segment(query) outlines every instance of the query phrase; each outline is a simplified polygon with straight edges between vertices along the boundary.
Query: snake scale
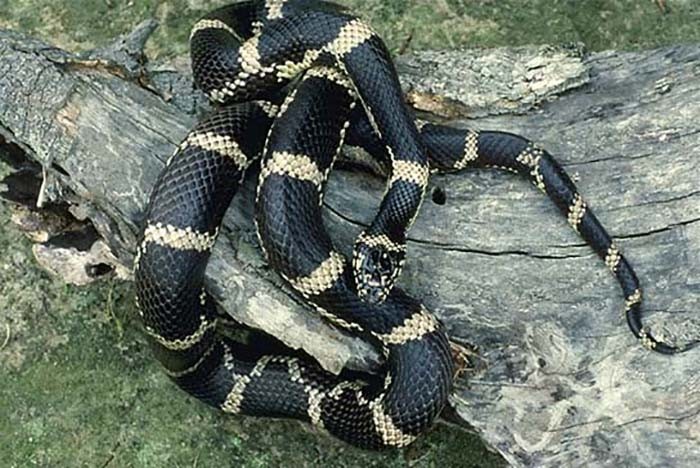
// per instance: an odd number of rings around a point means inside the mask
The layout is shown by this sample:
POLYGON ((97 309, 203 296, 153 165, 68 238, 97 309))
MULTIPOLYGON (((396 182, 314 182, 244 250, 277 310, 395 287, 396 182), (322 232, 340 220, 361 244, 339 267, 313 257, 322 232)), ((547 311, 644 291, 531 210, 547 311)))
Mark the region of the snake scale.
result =
POLYGON ((251 0, 217 9, 196 23, 191 32, 191 54, 195 83, 218 106, 185 137, 154 185, 134 263, 138 306, 155 354, 175 383, 193 396, 228 413, 291 418, 307 421, 354 445, 368 449, 408 445, 430 426, 448 400, 455 367, 448 340, 440 322, 417 300, 394 285, 404 262, 406 235, 421 205, 430 172, 455 172, 466 168, 495 167, 523 174, 548 195, 619 280, 626 300, 626 318, 633 333, 646 347, 668 355, 685 350, 655 340, 640 321, 641 288, 632 268, 582 199, 569 177, 547 152, 520 136, 500 132, 467 130, 415 121, 403 101, 397 75, 386 47, 370 27, 342 7, 318 0, 251 0), (224 214, 248 167, 261 158, 255 215, 260 244, 268 262, 306 302, 334 324, 374 343, 386 358, 381 375, 345 371, 335 376, 301 353, 266 354, 222 335, 217 329, 217 308, 204 287, 203 274, 224 214), (356 240, 351 260, 336 251, 320 219, 324 184, 343 144, 359 146, 391 168, 384 197, 374 221, 356 240))

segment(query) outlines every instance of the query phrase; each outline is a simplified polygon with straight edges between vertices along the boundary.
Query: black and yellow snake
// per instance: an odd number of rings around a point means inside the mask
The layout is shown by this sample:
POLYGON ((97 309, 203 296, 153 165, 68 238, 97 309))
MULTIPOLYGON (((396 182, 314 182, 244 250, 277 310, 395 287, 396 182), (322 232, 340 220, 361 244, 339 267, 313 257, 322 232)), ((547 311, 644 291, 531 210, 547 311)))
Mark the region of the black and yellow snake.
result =
POLYGON ((406 234, 422 203, 430 171, 450 172, 473 167, 497 167, 523 174, 550 197, 588 244, 602 257, 621 285, 626 301, 626 317, 632 332, 646 347, 669 355, 683 350, 655 340, 640 320, 641 290, 634 271, 582 199, 569 177, 547 152, 519 136, 500 132, 465 130, 414 121, 403 100, 396 73, 387 49, 371 28, 339 6, 318 0, 251 0, 215 10, 195 24, 191 37, 192 64, 196 83, 218 107, 186 136, 154 185, 137 253, 135 268, 139 309, 156 355, 170 377, 184 390, 209 404, 230 413, 293 418, 307 421, 354 445, 371 448, 408 445, 431 424, 443 408, 450 393, 455 365, 442 324, 419 302, 394 285, 404 261, 406 234), (308 303, 331 322, 376 344, 386 358, 382 375, 330 374, 313 361, 294 353, 264 355, 218 333, 215 305, 203 286, 203 274, 224 214, 248 166, 262 156, 256 203, 256 220, 261 246, 267 260, 308 303), (386 192, 373 223, 357 239, 352 260, 336 251, 323 225, 320 206, 326 179, 344 143, 361 147, 392 168, 386 192))

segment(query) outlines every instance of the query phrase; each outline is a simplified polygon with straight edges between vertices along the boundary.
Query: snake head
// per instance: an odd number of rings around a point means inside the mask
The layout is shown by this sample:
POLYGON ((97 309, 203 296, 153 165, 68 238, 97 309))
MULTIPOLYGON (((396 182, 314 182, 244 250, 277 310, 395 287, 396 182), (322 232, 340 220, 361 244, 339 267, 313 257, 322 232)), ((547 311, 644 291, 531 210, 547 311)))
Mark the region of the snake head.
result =
POLYGON ((353 256, 353 267, 358 296, 364 301, 371 304, 378 304, 383 302, 391 291, 401 271, 405 257, 405 249, 402 244, 398 244, 390 240, 384 235, 367 236, 363 234, 356 241, 353 256))

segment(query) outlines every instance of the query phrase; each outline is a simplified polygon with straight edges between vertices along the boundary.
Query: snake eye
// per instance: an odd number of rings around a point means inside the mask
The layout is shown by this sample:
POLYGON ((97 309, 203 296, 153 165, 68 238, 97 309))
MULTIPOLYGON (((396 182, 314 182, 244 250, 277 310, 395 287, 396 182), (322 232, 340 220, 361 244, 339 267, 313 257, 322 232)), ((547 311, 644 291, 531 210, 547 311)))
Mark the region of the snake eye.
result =
POLYGON ((393 269, 393 262, 390 256, 386 253, 382 253, 378 263, 380 271, 383 273, 390 273, 393 269))

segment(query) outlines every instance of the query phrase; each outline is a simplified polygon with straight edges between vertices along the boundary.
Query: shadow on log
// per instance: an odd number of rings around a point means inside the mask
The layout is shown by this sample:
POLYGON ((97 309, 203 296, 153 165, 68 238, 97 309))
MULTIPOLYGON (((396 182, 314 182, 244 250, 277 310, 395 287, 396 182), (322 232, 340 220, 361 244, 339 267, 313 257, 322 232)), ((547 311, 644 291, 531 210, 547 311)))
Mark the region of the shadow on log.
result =
MULTIPOLYGON (((700 368, 697 352, 668 358, 645 351, 635 340, 622 319, 623 299, 612 276, 540 193, 512 175, 483 171, 432 179, 436 203, 428 198, 410 235, 409 258, 401 286, 418 297, 446 323, 452 338, 477 347, 476 368, 458 381, 452 401, 458 414, 511 463, 523 466, 617 465, 672 466, 700 464, 700 368)), ((416 108, 453 119, 452 125, 511 131, 534 139, 558 157, 638 272, 646 293, 645 320, 660 338, 683 341, 700 336, 700 112, 700 45, 633 53, 606 52, 585 56, 579 48, 536 48, 415 54, 398 60, 408 98, 416 108)), ((97 277, 111 269, 128 278, 137 231, 150 189, 165 161, 208 104, 192 89, 188 74, 175 64, 147 65, 141 47, 154 25, 145 22, 132 34, 101 50, 78 57, 17 33, 0 30, 0 153, 24 154, 36 163, 41 205, 90 223, 83 252, 105 245, 81 264, 97 277)), ((372 367, 378 358, 366 344, 331 329, 300 305, 261 259, 252 225, 252 179, 231 207, 207 273, 209 287, 223 309, 244 324, 265 330, 295 348, 303 348, 329 369, 372 367)), ((384 183, 362 173, 337 171, 331 176, 324 219, 340 249, 349 252, 354 237, 375 213, 384 183)), ((52 228, 45 228, 36 239, 46 249, 77 249, 64 243, 51 246, 52 228)))

